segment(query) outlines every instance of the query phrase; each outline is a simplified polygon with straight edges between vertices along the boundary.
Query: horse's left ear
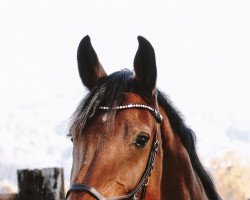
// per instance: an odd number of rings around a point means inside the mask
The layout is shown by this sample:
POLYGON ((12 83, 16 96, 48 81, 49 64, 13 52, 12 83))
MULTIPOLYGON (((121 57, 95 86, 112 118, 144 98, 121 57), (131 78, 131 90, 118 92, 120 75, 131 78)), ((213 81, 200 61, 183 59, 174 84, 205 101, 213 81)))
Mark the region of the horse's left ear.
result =
POLYGON ((90 90, 94 88, 100 79, 106 77, 106 73, 104 69, 99 61, 96 53, 91 43, 90 37, 87 34, 81 41, 78 48, 77 55, 79 74, 80 76, 83 84, 90 90))
POLYGON ((136 76, 135 77, 136 86, 137 86, 139 90, 143 90, 143 91, 148 97, 153 96, 156 94, 156 84, 157 74, 156 63, 155 54, 154 50, 152 46, 144 37, 140 36, 138 36, 139 47, 138 48, 137 52, 134 59, 134 68, 136 76))

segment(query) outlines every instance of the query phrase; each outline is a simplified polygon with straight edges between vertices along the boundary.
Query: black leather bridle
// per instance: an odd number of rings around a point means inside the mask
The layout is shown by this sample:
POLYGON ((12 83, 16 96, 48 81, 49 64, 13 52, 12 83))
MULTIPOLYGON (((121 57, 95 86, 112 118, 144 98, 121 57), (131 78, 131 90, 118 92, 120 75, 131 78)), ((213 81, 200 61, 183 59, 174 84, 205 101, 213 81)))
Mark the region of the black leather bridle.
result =
MULTIPOLYGON (((97 200, 127 200, 131 199, 135 200, 139 199, 136 197, 141 189, 141 200, 145 200, 147 185, 148 187, 149 177, 151 176, 151 172, 154 167, 154 164, 159 144, 157 137, 159 131, 159 127, 157 124, 157 130, 154 136, 154 137, 147 163, 146 168, 138 184, 137 185, 129 194, 121 196, 108 198, 105 197, 96 189, 95 188, 85 184, 71 184, 66 194, 66 199, 68 198, 71 192, 86 192, 97 200)), ((108 110, 113 109, 117 110, 134 108, 143 109, 149 110, 153 115, 155 118, 157 123, 160 124, 162 120, 163 119, 161 114, 156 109, 146 105, 140 104, 131 104, 127 105, 114 107, 99 107, 99 109, 104 110, 108 110)))

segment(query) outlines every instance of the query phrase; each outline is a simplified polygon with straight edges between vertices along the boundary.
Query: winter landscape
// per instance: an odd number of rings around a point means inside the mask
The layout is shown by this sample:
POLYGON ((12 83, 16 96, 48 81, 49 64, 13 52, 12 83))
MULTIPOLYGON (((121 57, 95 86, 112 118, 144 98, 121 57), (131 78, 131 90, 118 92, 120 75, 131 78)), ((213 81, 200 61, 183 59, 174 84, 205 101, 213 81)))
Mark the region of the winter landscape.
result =
POLYGON ((224 199, 245 199, 250 198, 250 123, 250 83, 249 74, 250 62, 249 58, 250 48, 250 27, 248 26, 250 15, 247 9, 250 5, 248 1, 214 1, 206 2, 195 0, 161 1, 157 2, 131 1, 124 3, 118 3, 110 0, 106 2, 90 1, 41 1, 37 2, 29 1, 10 1, 2 5, 0 9, 0 23, 1 27, 0 38, 0 90, 1 94, 0 103, 0 193, 16 191, 16 170, 28 168, 63 167, 65 173, 66 187, 69 183, 69 179, 72 159, 72 145, 67 135, 71 116, 80 101, 88 91, 82 85, 78 75, 76 57, 77 46, 83 36, 89 35, 103 65, 109 73, 125 68, 133 69, 133 60, 137 47, 136 35, 142 35, 149 39, 155 48, 158 70, 158 87, 167 94, 175 106, 183 115, 186 122, 194 131, 197 137, 197 148, 200 157, 206 167, 214 177, 215 182, 224 199))

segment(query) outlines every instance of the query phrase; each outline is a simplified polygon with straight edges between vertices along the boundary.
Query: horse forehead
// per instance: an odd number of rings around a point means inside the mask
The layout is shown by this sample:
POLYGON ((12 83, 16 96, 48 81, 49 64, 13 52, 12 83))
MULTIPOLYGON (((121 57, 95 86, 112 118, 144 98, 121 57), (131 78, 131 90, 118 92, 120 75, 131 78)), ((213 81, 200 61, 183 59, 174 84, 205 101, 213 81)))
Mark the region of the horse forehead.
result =
POLYGON ((134 103, 132 104, 136 103, 146 104, 144 103, 146 103, 144 99, 138 94, 134 93, 123 93, 123 104, 126 103, 131 103, 129 104, 134 103))
MULTIPOLYGON (((155 122, 153 115, 146 109, 121 109, 123 110, 118 110, 116 116, 119 122, 122 118, 123 119, 122 121, 126 120, 127 119, 135 124, 140 125, 137 123, 145 124, 146 122, 149 126, 150 125, 155 122)), ((123 96, 122 105, 135 104, 141 104, 150 106, 139 94, 133 93, 124 93, 123 96)))
MULTIPOLYGON (((150 112, 148 110, 144 109, 120 109, 122 110, 117 110, 115 118, 116 123, 115 125, 116 129, 122 127, 118 125, 120 125, 124 124, 124 122, 132 124, 136 124, 137 126, 141 124, 145 124, 150 125, 155 122, 154 118, 150 112)), ((148 104, 139 94, 133 93, 123 93, 122 96, 122 100, 121 105, 135 104, 139 104, 148 105, 148 104)), ((108 120, 109 122, 109 117, 108 113, 102 113, 98 118, 99 126, 100 127, 107 125, 108 120)), ((99 127, 98 126, 94 126, 97 127, 99 127)))
POLYGON ((105 114, 101 117, 101 122, 104 123, 108 120, 108 114, 107 113, 105 114))

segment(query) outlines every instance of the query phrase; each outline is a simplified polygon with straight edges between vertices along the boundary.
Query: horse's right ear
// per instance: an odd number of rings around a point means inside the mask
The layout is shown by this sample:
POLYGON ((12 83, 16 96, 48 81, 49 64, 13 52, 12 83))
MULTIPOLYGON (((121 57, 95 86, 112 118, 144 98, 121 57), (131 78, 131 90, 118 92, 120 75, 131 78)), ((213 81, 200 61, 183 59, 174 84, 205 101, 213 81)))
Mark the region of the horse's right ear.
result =
POLYGON ((105 71, 99 61, 96 53, 91 44, 90 38, 87 34, 81 41, 78 48, 77 55, 79 74, 83 84, 90 90, 94 88, 99 80, 107 76, 105 71))

